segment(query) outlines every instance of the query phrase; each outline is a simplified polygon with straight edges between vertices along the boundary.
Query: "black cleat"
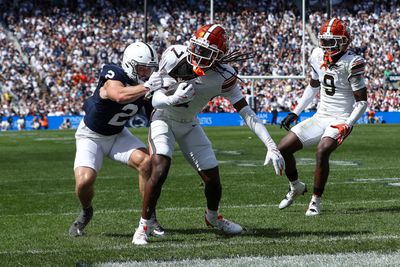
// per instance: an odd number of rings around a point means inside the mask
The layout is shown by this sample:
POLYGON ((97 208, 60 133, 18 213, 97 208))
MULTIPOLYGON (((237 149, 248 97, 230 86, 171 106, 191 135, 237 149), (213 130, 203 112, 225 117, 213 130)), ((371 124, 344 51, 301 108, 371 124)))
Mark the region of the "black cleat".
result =
POLYGON ((87 208, 82 210, 77 218, 71 226, 70 225, 69 231, 69 235, 75 237, 81 236, 85 234, 84 233, 83 231, 86 225, 89 223, 93 216, 93 208, 91 207, 87 208))

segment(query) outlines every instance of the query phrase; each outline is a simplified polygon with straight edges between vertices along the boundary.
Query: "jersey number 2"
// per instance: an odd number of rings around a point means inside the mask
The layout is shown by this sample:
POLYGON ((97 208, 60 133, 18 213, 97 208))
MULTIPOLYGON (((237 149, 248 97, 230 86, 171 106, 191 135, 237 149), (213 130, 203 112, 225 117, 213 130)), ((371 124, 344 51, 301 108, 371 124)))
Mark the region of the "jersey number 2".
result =
POLYGON ((334 77, 330 75, 326 74, 323 81, 325 89, 325 93, 330 96, 333 96, 335 93, 334 77))
POLYGON ((108 123, 110 125, 117 126, 121 126, 125 125, 126 121, 132 116, 137 113, 138 109, 139 108, 135 105, 133 104, 130 104, 126 105, 121 109, 126 112, 121 112, 114 115, 108 123))

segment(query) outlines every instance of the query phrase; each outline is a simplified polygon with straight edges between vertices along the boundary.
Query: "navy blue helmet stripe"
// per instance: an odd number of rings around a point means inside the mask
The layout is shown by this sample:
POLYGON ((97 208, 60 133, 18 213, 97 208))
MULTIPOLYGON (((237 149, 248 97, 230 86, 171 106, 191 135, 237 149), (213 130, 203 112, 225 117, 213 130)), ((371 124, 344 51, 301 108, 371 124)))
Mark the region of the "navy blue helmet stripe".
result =
POLYGON ((153 50, 146 42, 145 45, 149 48, 152 60, 151 58, 151 60, 154 61, 155 60, 153 50))

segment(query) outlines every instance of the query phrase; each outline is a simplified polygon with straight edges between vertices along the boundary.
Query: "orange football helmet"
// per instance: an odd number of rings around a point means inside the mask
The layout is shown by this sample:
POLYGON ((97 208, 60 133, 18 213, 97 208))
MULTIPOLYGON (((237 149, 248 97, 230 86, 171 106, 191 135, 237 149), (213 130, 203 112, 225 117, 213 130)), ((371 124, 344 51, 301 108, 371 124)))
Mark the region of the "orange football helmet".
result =
POLYGON ((349 45, 351 41, 350 33, 347 24, 341 20, 337 18, 332 18, 324 23, 322 26, 318 36, 319 42, 320 47, 324 50, 324 52, 330 56, 333 56, 339 53, 347 50, 349 45))
POLYGON ((225 29, 221 25, 217 24, 211 24, 200 27, 190 40, 188 51, 187 61, 194 67, 194 72, 199 71, 200 73, 202 69, 208 68, 212 66, 214 62, 219 60, 227 53, 229 44, 227 35, 225 29))

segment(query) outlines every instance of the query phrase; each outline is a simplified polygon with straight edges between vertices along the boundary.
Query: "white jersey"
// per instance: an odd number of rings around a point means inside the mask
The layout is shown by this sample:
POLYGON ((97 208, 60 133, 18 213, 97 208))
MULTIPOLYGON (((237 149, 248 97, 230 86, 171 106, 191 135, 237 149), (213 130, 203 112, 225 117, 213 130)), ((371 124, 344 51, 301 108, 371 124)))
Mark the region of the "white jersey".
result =
MULTIPOLYGON (((204 75, 193 79, 188 82, 193 85, 195 92, 195 98, 187 104, 175 106, 171 106, 161 109, 157 109, 153 117, 163 116, 178 121, 191 121, 196 120, 196 116, 205 106, 211 99, 217 96, 222 96, 228 99, 233 104, 243 98, 241 90, 237 84, 237 79, 235 70, 230 65, 222 64, 217 70, 211 69, 207 70, 204 75)), ((161 68, 165 68, 168 72, 177 64, 182 60, 186 60, 186 47, 177 45, 175 45, 168 48, 162 56, 160 63, 161 68), (167 51, 175 51, 172 53, 167 51)), ((165 80, 178 82, 170 77, 168 74, 163 74, 165 80)))
POLYGON ((354 79, 356 77, 364 74, 365 61, 362 57, 358 56, 348 50, 338 61, 327 68, 321 67, 324 61, 324 52, 321 48, 317 47, 313 51, 309 61, 313 69, 312 74, 312 79, 319 81, 321 85, 320 96, 320 105, 317 111, 320 115, 347 117, 351 114, 355 101, 353 92, 361 89, 365 87, 364 80, 354 79))

